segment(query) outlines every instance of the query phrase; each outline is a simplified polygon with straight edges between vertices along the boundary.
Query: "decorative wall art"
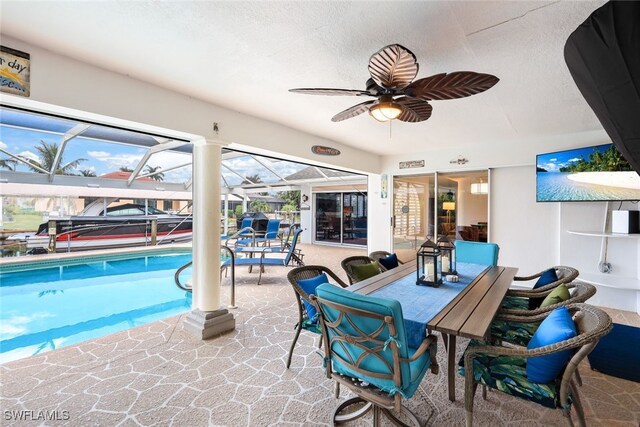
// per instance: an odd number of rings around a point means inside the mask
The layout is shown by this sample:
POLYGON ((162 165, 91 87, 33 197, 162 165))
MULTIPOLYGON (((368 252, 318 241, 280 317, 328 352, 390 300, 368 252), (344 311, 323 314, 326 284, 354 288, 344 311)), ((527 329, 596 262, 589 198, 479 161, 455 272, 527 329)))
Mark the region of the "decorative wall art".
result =
POLYGON ((30 54, 13 49, 4 46, 0 46, 0 90, 7 93, 29 97, 30 95, 30 54))

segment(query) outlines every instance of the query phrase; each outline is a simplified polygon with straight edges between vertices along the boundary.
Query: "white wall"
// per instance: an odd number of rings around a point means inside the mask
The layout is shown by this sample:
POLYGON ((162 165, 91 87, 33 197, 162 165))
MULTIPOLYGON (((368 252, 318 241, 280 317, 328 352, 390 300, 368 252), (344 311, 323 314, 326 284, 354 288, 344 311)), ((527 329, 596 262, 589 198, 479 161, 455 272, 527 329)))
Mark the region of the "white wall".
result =
MULTIPOLYGON (((261 153, 285 153, 287 159, 311 161, 320 164, 333 165, 350 170, 379 173, 381 157, 355 148, 205 102, 154 85, 68 58, 9 37, 2 35, 2 45, 31 53, 31 100, 146 124, 202 136, 212 139, 219 139, 235 145, 231 148, 252 148, 261 153), (317 144, 338 148, 343 154, 335 157, 319 156, 311 153, 310 147, 317 144), (213 131, 213 122, 218 122, 220 131, 218 136, 213 131)), ((1 94, 1 100, 21 97, 1 94)))
POLYGON ((385 250, 390 251, 392 247, 391 225, 390 221, 391 215, 391 206, 393 189, 391 176, 388 177, 387 197, 383 199, 381 196, 382 176, 375 174, 368 175, 368 238, 368 253, 374 251, 385 250))
POLYGON ((559 263, 559 203, 537 203, 535 192, 535 165, 519 167, 499 168, 491 169, 490 198, 490 240, 500 245, 499 260, 500 265, 518 267, 518 275, 527 276, 559 263))

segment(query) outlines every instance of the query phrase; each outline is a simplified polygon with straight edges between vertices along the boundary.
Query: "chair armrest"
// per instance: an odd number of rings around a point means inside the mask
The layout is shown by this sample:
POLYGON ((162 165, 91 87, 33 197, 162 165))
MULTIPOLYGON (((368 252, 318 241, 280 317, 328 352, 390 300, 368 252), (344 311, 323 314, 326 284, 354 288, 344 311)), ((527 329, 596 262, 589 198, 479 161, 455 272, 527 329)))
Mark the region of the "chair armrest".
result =
POLYGON ((431 345, 434 344, 437 346, 437 336, 433 335, 428 335, 422 342, 414 354, 411 358, 401 358, 400 360, 403 362, 412 362, 418 359, 424 352, 428 350, 431 345))
POLYGON ((516 281, 527 281, 539 278, 543 273, 544 272, 540 272, 529 276, 515 276, 513 280, 516 281))

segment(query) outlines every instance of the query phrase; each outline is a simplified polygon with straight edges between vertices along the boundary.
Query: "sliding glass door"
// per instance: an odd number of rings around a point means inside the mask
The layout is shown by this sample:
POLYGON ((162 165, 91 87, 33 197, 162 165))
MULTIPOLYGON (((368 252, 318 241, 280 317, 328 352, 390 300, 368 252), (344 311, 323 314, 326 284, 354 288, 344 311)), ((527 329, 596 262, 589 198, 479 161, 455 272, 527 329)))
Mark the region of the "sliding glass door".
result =
POLYGON ((315 193, 315 241, 343 244, 367 245, 367 194, 363 192, 328 192, 328 193, 315 193))

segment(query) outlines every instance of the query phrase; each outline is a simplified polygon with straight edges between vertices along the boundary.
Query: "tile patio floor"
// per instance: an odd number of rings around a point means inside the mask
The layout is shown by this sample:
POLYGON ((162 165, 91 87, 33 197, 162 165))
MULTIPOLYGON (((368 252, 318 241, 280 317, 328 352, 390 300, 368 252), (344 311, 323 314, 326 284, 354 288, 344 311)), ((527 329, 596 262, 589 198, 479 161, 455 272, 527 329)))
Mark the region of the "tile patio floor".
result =
MULTIPOLYGON (((226 426, 298 426, 329 425, 331 412, 338 402, 333 396, 333 385, 324 375, 315 336, 302 332, 290 370, 284 367, 297 315, 292 291, 286 281, 284 268, 269 268, 263 278, 263 284, 256 287, 257 273, 239 272, 237 283, 236 331, 214 339, 201 342, 182 330, 182 315, 33 357, 0 365, 2 426, 22 425, 125 426, 149 425, 190 427, 211 425, 226 426), (68 420, 19 422, 6 418, 11 411, 59 411, 57 416, 68 420)), ((584 384, 581 390, 588 424, 592 426, 638 426, 640 421, 640 384, 592 372, 585 362, 580 368, 584 384)), ((462 376, 456 379, 457 402, 449 403, 446 393, 446 367, 444 348, 439 342, 440 375, 428 373, 415 395, 407 404, 429 426, 447 426, 464 425, 463 395, 464 383, 462 376)), ((566 425, 560 411, 552 411, 493 391, 484 402, 478 392, 475 402, 475 426, 545 426, 566 425)), ((365 254, 362 250, 303 245, 306 263, 327 265, 346 279, 339 266, 340 259, 355 254, 365 254)), ((640 326, 640 317, 633 313, 610 311, 615 322, 640 326)), ((370 425, 372 418, 366 417, 351 425, 370 425)), ((228 285, 224 284, 223 301, 228 301, 228 285)), ((458 351, 462 352, 466 342, 460 339, 458 351)), ((341 399, 348 394, 343 389, 341 399)))

